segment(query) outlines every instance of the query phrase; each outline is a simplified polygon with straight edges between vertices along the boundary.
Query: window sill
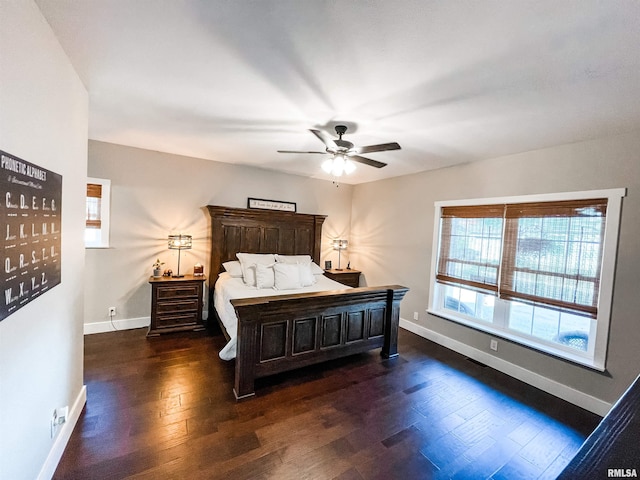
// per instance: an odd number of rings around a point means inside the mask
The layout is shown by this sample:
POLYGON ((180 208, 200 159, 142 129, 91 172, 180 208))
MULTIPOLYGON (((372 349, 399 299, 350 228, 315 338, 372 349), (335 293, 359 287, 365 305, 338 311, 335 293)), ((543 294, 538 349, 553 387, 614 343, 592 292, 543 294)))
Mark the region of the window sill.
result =
POLYGON ((427 308, 426 312, 439 318, 457 323, 479 331, 493 335, 525 347, 554 357, 566 361, 601 372, 605 371, 604 365, 599 365, 591 358, 560 348, 555 348, 552 346, 538 342, 530 338, 511 333, 507 331, 493 327, 489 324, 484 325, 478 321, 468 319, 441 311, 435 311, 427 308))

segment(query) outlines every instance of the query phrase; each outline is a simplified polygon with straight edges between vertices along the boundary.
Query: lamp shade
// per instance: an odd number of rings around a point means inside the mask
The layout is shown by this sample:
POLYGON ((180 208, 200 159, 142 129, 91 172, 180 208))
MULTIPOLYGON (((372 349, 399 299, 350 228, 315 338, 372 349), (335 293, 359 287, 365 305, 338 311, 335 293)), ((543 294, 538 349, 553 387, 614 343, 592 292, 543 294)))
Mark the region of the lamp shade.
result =
POLYGON ((341 251, 344 250, 348 248, 348 240, 344 239, 334 239, 332 243, 333 248, 334 250, 338 250, 339 257, 337 270, 342 270, 341 267, 341 251))
POLYGON ((348 240, 344 239, 335 239, 337 240, 333 240, 333 249, 336 250, 340 250, 347 249, 348 247, 348 240))
POLYGON ((179 234, 181 235, 169 235, 168 240, 168 248, 171 249, 183 250, 184 249, 192 249, 192 235, 185 235, 179 234))
POLYGON ((192 236, 179 234, 180 235, 168 235, 168 248, 178 250, 178 273, 172 276, 175 278, 180 278, 184 276, 180 274, 180 256, 181 250, 192 249, 192 236))

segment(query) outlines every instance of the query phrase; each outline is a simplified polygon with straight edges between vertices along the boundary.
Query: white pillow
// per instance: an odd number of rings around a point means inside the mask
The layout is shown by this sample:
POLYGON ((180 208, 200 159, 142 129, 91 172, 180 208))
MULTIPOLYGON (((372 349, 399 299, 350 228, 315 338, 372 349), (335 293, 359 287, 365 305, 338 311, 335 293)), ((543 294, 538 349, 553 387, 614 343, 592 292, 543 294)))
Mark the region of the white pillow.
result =
POLYGON ((261 254, 237 253, 236 256, 241 263, 244 283, 249 286, 256 286, 256 280, 255 276, 256 272, 255 264, 272 265, 275 261, 275 256, 272 254, 261 254))
POLYGON ((285 290, 298 289, 302 287, 300 279, 300 269, 298 264, 279 263, 275 263, 273 267, 274 273, 274 285, 276 290, 285 290))
POLYGON ((273 288, 275 284, 275 273, 272 265, 265 265, 258 263, 255 264, 256 286, 259 289, 264 289, 273 288))
POLYGON ((300 263, 304 264, 313 262, 310 255, 285 255, 275 254, 276 262, 293 264, 300 263))
POLYGON ((227 261, 222 264, 225 270, 229 273, 231 277, 243 277, 243 274, 241 264, 239 261, 227 261))
POLYGON ((314 285, 317 281, 314 275, 320 274, 324 274, 324 272, 319 266, 312 262, 312 259, 310 255, 284 255, 276 254, 275 257, 277 263, 292 264, 298 264, 300 269, 300 276, 301 286, 304 287, 314 285))
MULTIPOLYGON (((275 254, 276 262, 293 264, 298 263, 304 265, 309 265, 311 270, 311 275, 324 275, 324 270, 320 266, 313 262, 310 255, 285 255, 275 254)), ((315 284, 317 280, 314 278, 311 284, 315 284)))
POLYGON ((312 272, 311 263, 304 264, 299 262, 297 265, 299 269, 300 281, 302 287, 307 287, 315 284, 317 280, 312 272))

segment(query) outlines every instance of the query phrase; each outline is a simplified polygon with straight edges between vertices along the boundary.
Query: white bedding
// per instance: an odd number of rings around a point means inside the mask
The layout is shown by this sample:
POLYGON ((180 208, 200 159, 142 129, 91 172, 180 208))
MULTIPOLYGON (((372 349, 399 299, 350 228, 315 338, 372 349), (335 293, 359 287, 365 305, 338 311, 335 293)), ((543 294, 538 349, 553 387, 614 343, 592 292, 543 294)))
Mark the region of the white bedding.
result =
POLYGON ((224 360, 230 360, 236 357, 237 317, 234 309, 230 302, 231 299, 284 295, 288 294, 347 289, 351 288, 328 278, 323 275, 315 275, 317 281, 314 285, 293 290, 258 289, 246 285, 240 277, 233 277, 227 272, 223 272, 219 276, 214 289, 214 306, 230 338, 229 342, 219 353, 220 358, 224 360))

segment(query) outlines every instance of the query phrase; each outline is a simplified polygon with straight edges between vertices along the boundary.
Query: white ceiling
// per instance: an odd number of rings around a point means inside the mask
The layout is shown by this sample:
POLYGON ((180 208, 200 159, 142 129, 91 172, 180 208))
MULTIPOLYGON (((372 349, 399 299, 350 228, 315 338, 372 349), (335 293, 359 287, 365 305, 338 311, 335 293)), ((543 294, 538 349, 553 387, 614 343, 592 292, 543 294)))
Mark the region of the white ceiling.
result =
POLYGON ((319 169, 325 155, 278 154, 276 150, 323 150, 323 144, 307 129, 324 128, 331 133, 336 122, 349 125, 345 139, 361 145, 398 141, 403 149, 365 155, 389 164, 382 170, 359 164, 356 172, 340 182, 354 184, 640 129, 640 1, 544 0, 533 1, 399 0, 36 0, 90 94, 90 139, 321 178, 330 178, 319 169))

